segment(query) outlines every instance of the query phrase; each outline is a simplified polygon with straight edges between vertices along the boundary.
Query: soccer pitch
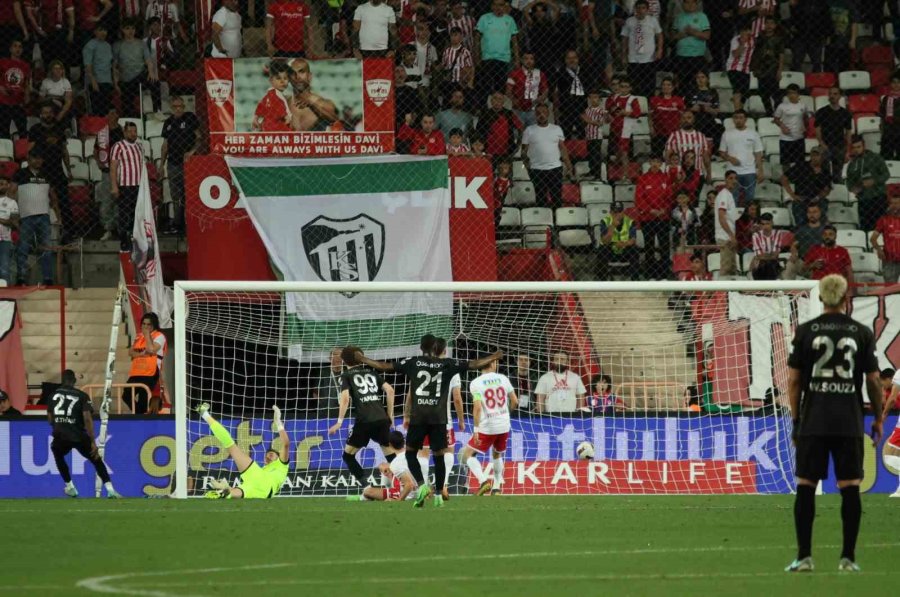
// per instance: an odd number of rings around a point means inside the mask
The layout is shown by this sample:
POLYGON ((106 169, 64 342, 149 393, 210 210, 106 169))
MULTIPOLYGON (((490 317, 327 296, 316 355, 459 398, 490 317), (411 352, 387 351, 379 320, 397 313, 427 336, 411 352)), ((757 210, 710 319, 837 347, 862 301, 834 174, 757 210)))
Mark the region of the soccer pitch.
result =
POLYGON ((107 595, 162 597, 305 595, 537 595, 673 595, 734 594, 795 595, 800 591, 873 596, 900 581, 898 503, 882 495, 863 496, 864 517, 857 557, 864 571, 860 576, 837 573, 840 543, 840 496, 819 496, 813 549, 818 570, 810 574, 790 575, 781 571, 794 556, 792 496, 690 497, 455 497, 442 509, 413 510, 411 503, 363 503, 332 499, 277 499, 264 501, 156 500, 9 500, 0 502, 5 537, 0 596, 107 595))

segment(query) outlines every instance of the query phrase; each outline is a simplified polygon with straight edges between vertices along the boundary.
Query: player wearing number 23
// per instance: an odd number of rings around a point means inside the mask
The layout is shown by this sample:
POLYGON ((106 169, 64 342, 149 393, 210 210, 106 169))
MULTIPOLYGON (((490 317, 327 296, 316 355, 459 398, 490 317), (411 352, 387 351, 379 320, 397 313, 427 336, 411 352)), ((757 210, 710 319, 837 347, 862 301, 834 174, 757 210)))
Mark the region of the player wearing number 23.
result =
POLYGON ((872 425, 872 440, 877 446, 882 434, 882 393, 873 332, 846 314, 848 283, 844 277, 834 273, 819 281, 819 295, 824 308, 823 314, 797 328, 789 361, 789 399, 794 420, 793 437, 796 448, 797 491, 794 514, 798 548, 797 559, 785 569, 790 572, 812 571, 813 567, 811 552, 812 527, 815 514, 815 488, 820 480, 827 478, 829 457, 833 462, 837 484, 842 496, 841 512, 844 538, 839 570, 853 572, 860 570, 855 561, 855 547, 862 513, 859 487, 864 475, 863 466, 864 445, 863 386, 864 381, 876 417, 872 425))

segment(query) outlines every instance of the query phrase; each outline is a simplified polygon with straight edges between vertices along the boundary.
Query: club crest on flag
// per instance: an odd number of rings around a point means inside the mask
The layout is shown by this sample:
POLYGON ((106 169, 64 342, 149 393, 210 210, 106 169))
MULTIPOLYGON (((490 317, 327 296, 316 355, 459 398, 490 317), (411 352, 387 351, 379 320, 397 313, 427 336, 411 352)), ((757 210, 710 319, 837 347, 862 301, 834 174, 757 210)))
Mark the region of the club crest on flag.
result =
POLYGON ((221 107, 227 102, 231 95, 233 83, 232 81, 223 79, 214 79, 206 81, 207 92, 209 97, 216 105, 221 107))
POLYGON ((369 98, 375 105, 380 107, 383 104, 389 99, 391 90, 392 82, 388 79, 373 79, 365 81, 365 86, 366 92, 369 98))
MULTIPOLYGON (((301 229, 302 244, 310 266, 322 281, 374 281, 382 265, 385 248, 385 225, 366 214, 360 214, 350 219, 336 219, 320 216, 305 224, 301 229)), ((344 293, 349 299, 358 293, 344 293)))

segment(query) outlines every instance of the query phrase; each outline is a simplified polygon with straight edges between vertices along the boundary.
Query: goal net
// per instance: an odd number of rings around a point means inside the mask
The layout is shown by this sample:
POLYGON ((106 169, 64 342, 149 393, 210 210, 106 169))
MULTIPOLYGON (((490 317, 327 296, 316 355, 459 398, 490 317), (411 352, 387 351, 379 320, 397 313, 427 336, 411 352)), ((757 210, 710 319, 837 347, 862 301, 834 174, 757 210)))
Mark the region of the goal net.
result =
MULTIPOLYGON (((332 436, 327 431, 337 418, 341 365, 338 350, 348 344, 358 345, 372 358, 391 359, 419 354, 419 339, 427 332, 447 339, 452 358, 473 360, 499 348, 505 352, 499 371, 509 377, 519 396, 519 409, 514 410, 502 489, 505 494, 588 494, 783 493, 792 491, 794 458, 790 440, 791 420, 787 405, 787 360, 793 328, 817 313, 816 287, 811 282, 590 283, 223 283, 182 281, 176 285, 177 415, 177 496, 201 495, 215 478, 238 479, 232 461, 193 409, 203 401, 230 431, 238 446, 259 462, 278 435, 272 429, 271 406, 281 407, 292 443, 291 468, 281 496, 337 496, 360 493, 362 489, 340 459, 354 417, 351 410, 343 427, 332 436), (578 446, 590 442, 593 458, 580 458, 578 446)), ((471 371, 460 383, 465 419, 452 415, 456 455, 473 434, 469 382, 479 374, 471 371)), ((384 460, 379 446, 371 444, 356 455, 373 485, 383 483, 377 465, 384 460)), ((477 483, 457 458, 450 477, 450 493, 468 494, 477 483)), ((385 380, 396 388, 395 425, 401 430, 402 406, 410 381, 389 373, 385 380)))

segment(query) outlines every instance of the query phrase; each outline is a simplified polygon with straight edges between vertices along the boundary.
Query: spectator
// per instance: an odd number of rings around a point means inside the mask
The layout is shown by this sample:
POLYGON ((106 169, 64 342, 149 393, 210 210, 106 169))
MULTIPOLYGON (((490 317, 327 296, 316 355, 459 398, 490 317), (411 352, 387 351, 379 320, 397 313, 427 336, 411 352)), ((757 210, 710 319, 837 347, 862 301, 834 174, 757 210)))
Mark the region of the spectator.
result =
POLYGON ((24 5, 28 21, 35 36, 35 40, 40 46, 42 60, 48 63, 54 60, 60 60, 66 63, 69 57, 69 51, 74 42, 75 22, 74 6, 72 0, 27 0, 24 5))
POLYGON ((9 45, 9 58, 0 58, 0 138, 11 138, 10 125, 15 124, 18 136, 23 137, 27 135, 27 120, 26 107, 30 100, 31 80, 31 68, 30 63, 22 59, 23 51, 23 43, 17 39, 13 39, 9 45))
POLYGON ((828 196, 832 189, 831 176, 826 170, 822 157, 822 152, 819 147, 813 147, 810 152, 810 158, 808 162, 800 162, 791 167, 781 178, 781 184, 791 205, 795 227, 806 223, 806 213, 808 205, 815 202, 820 206, 821 210, 827 213, 828 205, 828 196))
POLYGON ((673 33, 672 38, 675 42, 675 68, 678 75, 679 84, 684 88, 694 79, 696 73, 706 68, 707 43, 711 37, 710 23, 706 15, 698 9, 698 0, 682 0, 683 11, 674 20, 672 29, 673 33))
POLYGON ((710 22, 711 37, 708 44, 712 61, 710 69, 717 71, 726 70, 726 62, 730 58, 729 45, 736 31, 734 13, 737 4, 732 0, 706 0, 702 3, 704 11, 710 22))
POLYGON ((900 72, 895 71, 891 76, 889 93, 881 98, 880 108, 881 124, 881 156, 887 160, 895 160, 900 159, 900 72))
POLYGON ((571 175, 573 171, 565 145, 565 136, 560 126, 549 123, 549 107, 545 104, 538 104, 535 109, 536 123, 526 128, 523 134, 521 146, 521 156, 533 183, 537 202, 555 209, 562 206, 562 194, 563 174, 571 175))
POLYGON ((585 133, 590 171, 591 176, 595 179, 602 179, 603 158, 602 154, 603 132, 603 125, 610 120, 609 115, 598 91, 594 90, 588 94, 588 105, 583 114, 582 119, 585 125, 585 133))
POLYGON ((784 278, 789 279, 794 279, 800 276, 804 275, 803 260, 811 248, 823 243, 823 232, 826 225, 822 218, 822 209, 818 203, 811 203, 807 205, 805 223, 797 227, 794 232, 794 241, 791 247, 791 255, 786 266, 784 278))
POLYGON ((0 389, 0 418, 4 418, 9 419, 22 417, 22 413, 13 407, 8 394, 4 391, 0 389))
POLYGON ((754 255, 750 267, 753 280, 775 280, 780 277, 782 269, 779 259, 782 248, 788 244, 785 230, 775 230, 772 213, 764 213, 759 216, 760 229, 753 234, 753 249, 754 255))
POLYGON ((622 178, 628 178, 629 174, 630 150, 630 141, 635 120, 641 116, 640 104, 637 98, 631 94, 631 83, 626 79, 620 79, 616 92, 606 100, 606 109, 610 117, 610 130, 609 150, 611 154, 614 150, 618 162, 621 167, 622 178))
POLYGON ((238 10, 238 0, 221 0, 221 7, 213 14, 211 29, 211 37, 212 43, 211 56, 215 58, 240 58, 243 50, 242 29, 242 18, 238 10))
POLYGON ((41 102, 52 102, 56 109, 56 112, 59 122, 63 122, 71 118, 71 112, 73 100, 73 89, 71 83, 65 76, 65 67, 61 61, 57 60, 49 64, 49 75, 43 79, 40 87, 39 96, 41 102))
POLYGON ((464 109, 465 103, 465 96, 464 92, 461 88, 457 88, 450 95, 447 109, 440 112, 437 117, 437 127, 445 136, 449 136, 450 131, 454 129, 460 129, 465 137, 469 136, 474 123, 474 119, 472 115, 464 109))
POLYGON ((536 122, 534 111, 534 105, 547 101, 549 89, 548 79, 545 73, 535 66, 535 53, 530 50, 525 50, 522 54, 522 67, 512 70, 507 81, 506 94, 510 99, 515 113, 524 126, 530 126, 536 122))
POLYGON ((485 149, 487 154, 496 157, 510 157, 515 152, 517 144, 516 134, 522 131, 523 125, 516 115, 510 110, 504 107, 505 97, 501 91, 494 91, 490 97, 490 107, 481 114, 476 125, 476 135, 485 141, 486 145, 485 149))
POLYGON ((839 274, 845 277, 851 289, 854 283, 851 258, 847 249, 836 244, 836 229, 832 224, 827 224, 823 227, 822 238, 822 244, 813 246, 807 253, 804 259, 804 268, 813 280, 819 280, 830 274, 839 274))
POLYGON ((601 81, 611 81, 613 75, 612 56, 613 52, 612 47, 617 42, 616 29, 614 20, 616 3, 614 0, 587 0, 586 4, 582 4, 586 12, 586 18, 582 16, 582 23, 584 30, 583 40, 590 57, 589 63, 591 67, 591 85, 599 85, 601 81))
POLYGON ((662 155, 664 151, 666 142, 670 135, 679 128, 682 113, 686 110, 684 98, 674 94, 674 82, 669 76, 662 80, 660 93, 650 98, 649 103, 650 117, 649 121, 651 137, 651 152, 655 155, 662 155))
MULTIPOLYGON (((108 113, 113 91, 113 71, 112 67, 113 57, 112 48, 107 39, 107 29, 102 23, 98 23, 94 30, 94 37, 84 47, 82 53, 85 74, 85 84, 89 86, 90 114, 102 116, 108 113)), ((226 2, 234 2, 237 0, 222 0, 226 2)))
POLYGON ((716 204, 717 192, 711 190, 706 193, 706 203, 700 217, 700 224, 698 230, 699 240, 700 244, 708 245, 715 244, 716 220, 717 213, 716 204))
POLYGON ((536 412, 543 413, 574 412, 583 407, 586 391, 581 377, 570 369, 569 356, 565 351, 559 351, 552 355, 551 370, 541 376, 535 389, 537 399, 536 412))
POLYGON ((519 63, 518 28, 515 21, 507 12, 508 6, 506 0, 492 0, 490 13, 483 14, 477 22, 474 41, 474 52, 477 71, 476 106, 484 105, 485 98, 497 91, 504 89, 511 64, 514 69, 519 63))
POLYGON ((751 72, 758 78, 758 92, 767 115, 772 116, 775 108, 781 101, 781 96, 779 88, 780 78, 783 68, 785 43, 782 37, 777 31, 777 22, 773 16, 766 16, 763 34, 757 36, 753 50, 750 64, 751 72))
POLYGON ((674 167, 669 167, 667 172, 669 176, 674 193, 685 192, 691 197, 692 205, 696 202, 704 182, 704 180, 696 166, 695 152, 692 150, 688 150, 681 157, 681 162, 678 164, 679 156, 676 152, 670 155, 670 160, 675 163, 674 167))
POLYGON ((159 19, 161 23, 161 32, 162 36, 169 40, 178 38, 185 44, 189 43, 189 39, 180 19, 179 14, 178 5, 175 1, 167 0, 147 0, 146 4, 145 19, 148 24, 153 19, 159 19))
POLYGON ((460 29, 461 35, 461 42, 470 52, 474 50, 474 40, 476 27, 477 25, 475 19, 467 13, 466 3, 461 0, 453 0, 450 4, 451 17, 447 23, 452 35, 452 29, 456 28, 460 29))
POLYGON ((704 134, 712 143, 711 148, 718 148, 724 128, 718 121, 719 107, 718 93, 709 87, 709 77, 704 71, 696 72, 695 85, 685 97, 685 102, 688 108, 695 116, 695 123, 696 129, 704 134))
POLYGON ((359 5, 355 10, 353 20, 352 43, 353 53, 356 58, 373 57, 394 57, 394 50, 397 46, 397 25, 396 16, 393 9, 381 0, 368 0, 370 1, 359 5))
POLYGON ((18 227, 19 211, 17 202, 9 196, 9 180, 5 175, 0 175, 0 279, 9 285, 12 281, 10 277, 10 269, 14 248, 12 237, 12 230, 18 227))
POLYGON ((702 413, 702 408, 700 404, 700 398, 698 389, 696 385, 691 385, 686 387, 684 395, 685 405, 688 411, 694 413, 702 413))
POLYGON ((586 106, 586 90, 577 52, 570 50, 565 53, 564 66, 558 71, 554 88, 554 112, 567 139, 583 139, 583 124, 581 120, 581 116, 586 106))
POLYGON ((851 160, 847 168, 847 186, 857 196, 860 225, 861 230, 873 230, 885 207, 886 189, 886 183, 889 178, 889 173, 884 160, 881 156, 865 148, 864 138, 858 134, 851 137, 850 152, 851 160))
POLYGON ((179 96, 174 96, 171 101, 172 115, 164 122, 162 131, 163 143, 160 156, 161 174, 168 182, 172 201, 174 205, 174 213, 166 232, 172 234, 184 233, 184 208, 185 204, 184 181, 184 163, 187 158, 195 154, 200 140, 200 124, 194 112, 185 112, 185 101, 179 96))
POLYGON ((609 280, 609 264, 613 262, 626 262, 630 264, 627 273, 631 280, 637 280, 639 269, 639 253, 636 245, 637 229, 634 221, 624 213, 624 207, 620 202, 614 201, 610 207, 610 213, 600 221, 600 237, 598 241, 598 280, 609 280))
POLYGON ((19 38, 25 42, 30 42, 30 36, 25 11, 20 0, 11 0, 7 2, 0 2, 0 39, 10 40, 19 38))
POLYGON ((900 275, 900 195, 895 194, 890 197, 887 212, 878 221, 870 237, 871 246, 881 261, 884 281, 889 284, 896 284, 900 275), (884 236, 883 244, 879 245, 878 240, 884 236))
POLYGON ((465 142, 465 138, 462 129, 454 128, 449 132, 446 150, 447 155, 464 156, 469 156, 471 151, 469 146, 465 142))
POLYGON ((720 248, 720 276, 733 276, 737 270, 736 256, 738 245, 735 230, 737 215, 737 209, 733 195, 738 185, 737 173, 730 169, 726 174, 725 185, 717 195, 716 200, 715 239, 720 248))
POLYGON ((135 37, 136 26, 134 22, 125 20, 122 27, 122 39, 116 42, 113 48, 113 84, 120 94, 123 113, 127 117, 140 117, 143 108, 138 104, 141 100, 141 85, 149 88, 159 84, 155 66, 151 60, 150 52, 148 46, 135 37))
POLYGON ((681 159, 689 151, 693 152, 695 157, 694 166, 699 172, 702 168, 707 180, 711 180, 711 167, 710 142, 703 133, 695 129, 695 112, 687 111, 682 114, 681 121, 681 129, 672 133, 667 141, 665 149, 665 158, 667 162, 673 153, 679 155, 681 159))
POLYGON ((805 135, 809 113, 807 108, 800 100, 800 87, 794 83, 787 86, 786 100, 779 104, 774 113, 774 123, 782 130, 779 138, 780 156, 780 162, 786 169, 796 164, 803 162, 805 151, 805 135))
POLYGON ((743 101, 749 94, 751 78, 750 73, 750 65, 756 38, 752 34, 750 23, 746 23, 740 26, 739 33, 733 37, 730 43, 730 49, 726 64, 727 74, 732 87, 732 102, 735 110, 743 110, 743 101))
MULTIPOLYGON (((101 23, 106 27, 107 31, 115 32, 119 30, 119 18, 120 6, 118 0, 77 0, 75 14, 77 22, 77 29, 75 45, 75 49, 82 48, 93 36, 96 26, 101 23)), ((140 18, 139 14, 134 18, 140 18)))
POLYGON ((314 372, 315 386, 312 390, 313 399, 317 402, 317 408, 323 411, 335 411, 338 406, 338 401, 341 391, 341 376, 343 369, 343 362, 340 355, 341 348, 334 348, 330 353, 329 362, 320 366, 318 373, 314 372))
MULTIPOLYGON (((494 209, 494 217, 495 229, 499 226, 504 203, 513 185, 512 176, 512 162, 505 158, 498 161, 495 173, 493 187, 494 209)), ((474 156, 474 152, 469 154, 474 156)))
MULTIPOLYGON (((167 339, 161 331, 158 317, 155 313, 149 312, 143 315, 140 324, 140 331, 130 349, 129 354, 132 360, 128 378, 126 384, 145 384, 152 393, 158 385, 163 362, 167 351, 167 339)), ((154 414, 159 412, 158 400, 153 400, 154 404, 151 407, 151 397, 141 388, 137 389, 127 388, 123 391, 122 400, 135 414, 142 415, 148 412, 154 414)))
POLYGON ((659 156, 653 155, 650 159, 650 169, 638 178, 635 193, 635 207, 644 237, 645 255, 645 279, 667 279, 672 266, 669 261, 669 217, 673 202, 672 191, 667 174, 661 170, 662 162, 659 156))
POLYGON ((40 109, 40 119, 30 130, 28 134, 29 142, 29 150, 36 150, 43 158, 41 173, 47 180, 56 194, 61 218, 58 222, 62 228, 61 242, 66 245, 73 237, 73 220, 68 198, 68 185, 72 177, 67 142, 68 132, 65 124, 58 122, 54 106, 50 104, 43 104, 40 109))
POLYGON ((427 103, 430 103, 432 92, 431 81, 432 73, 435 72, 438 61, 438 54, 436 49, 430 40, 431 33, 429 25, 426 21, 418 21, 415 27, 415 36, 414 45, 416 52, 415 65, 420 77, 420 88, 425 95, 427 103))
MULTIPOLYGON (((396 126, 398 130, 407 122, 414 122, 422 112, 423 108, 421 100, 417 90, 406 85, 406 69, 401 65, 397 65, 394 69, 394 88, 396 120, 396 126)), ((402 152, 398 148, 398 152, 402 152)))
POLYGON ((741 205, 754 201, 756 185, 764 181, 763 162, 763 145, 759 134, 754 130, 747 128, 747 114, 742 110, 736 110, 732 116, 734 128, 724 132, 719 148, 719 156, 731 164, 738 177, 739 191, 741 195, 741 205))
POLYGON ((824 63, 824 71, 837 73, 847 70, 850 66, 852 51, 856 49, 857 28, 859 21, 857 3, 850 0, 825 0, 830 12, 831 20, 830 34, 825 48, 824 63))
POLYGON ((29 279, 29 271, 28 257, 33 247, 39 251, 43 285, 52 285, 54 281, 52 266, 53 258, 49 248, 51 241, 51 227, 50 210, 54 211, 58 222, 60 220, 56 194, 42 172, 43 158, 39 152, 33 149, 29 152, 27 166, 17 171, 12 180, 11 192, 17 199, 20 220, 19 225, 19 242, 17 248, 17 286, 25 286, 29 279))
POLYGON ((605 374, 596 374, 591 380, 591 387, 592 393, 587 400, 587 407, 596 414, 605 414, 607 415, 624 412, 626 408, 624 401, 621 397, 614 394, 611 377, 605 374))
POLYGON ((823 48, 832 26, 829 5, 825 2, 812 2, 801 0, 790 0, 790 32, 792 52, 792 60, 791 71, 802 71, 803 61, 808 56, 812 65, 812 72, 821 72, 823 48))
POLYGON ((627 19, 621 31, 621 37, 626 38, 621 50, 622 62, 628 65, 628 77, 634 84, 634 89, 637 94, 648 97, 653 94, 656 84, 656 63, 661 60, 664 48, 662 30, 656 17, 648 15, 649 3, 645 0, 637 0, 634 5, 634 15, 627 19))
POLYGON ((516 365, 515 369, 509 377, 513 386, 516 390, 516 394, 519 400, 518 410, 524 411, 528 411, 533 407, 532 400, 535 396, 535 389, 539 381, 539 377, 536 370, 532 369, 530 356, 524 353, 519 353, 516 358, 516 365))
POLYGON ((760 228, 759 222, 760 212, 760 206, 758 202, 754 201, 747 204, 742 213, 735 223, 735 234, 737 241, 738 254, 742 254, 753 250, 753 236, 760 228))
POLYGON ((530 46, 535 54, 535 60, 538 67, 547 72, 558 65, 560 56, 567 47, 563 30, 559 27, 560 9, 559 4, 553 0, 532 0, 521 8, 525 23, 525 31, 530 46))
MULTIPOLYGON (((470 138, 471 151, 472 157, 476 157, 489 159, 491 156, 485 152, 485 145, 483 140, 476 135, 472 135, 470 138)), ((507 160, 509 158, 501 158, 500 161, 507 160)))
POLYGON ((444 49, 441 62, 442 80, 439 90, 444 102, 452 98, 452 93, 459 87, 471 92, 474 84, 474 63, 470 49, 462 44, 462 31, 457 27, 450 29, 450 45, 444 49))
POLYGON ((739 0, 737 13, 741 20, 750 23, 753 35, 757 38, 764 33, 766 18, 774 18, 777 0, 739 0))
POLYGON ((174 58, 175 52, 170 39, 161 35, 161 21, 156 16, 147 22, 148 36, 143 40, 143 44, 148 48, 150 65, 157 76, 157 81, 148 81, 147 85, 150 91, 152 105, 154 112, 161 112, 162 107, 161 100, 161 81, 166 80, 169 64, 174 58))
POLYGON ((100 240, 107 241, 117 234, 117 216, 116 205, 111 196, 111 185, 109 173, 111 147, 124 138, 124 132, 118 121, 118 111, 112 106, 106 118, 108 124, 98 133, 94 147, 94 157, 97 161, 101 174, 101 180, 94 187, 95 199, 99 205, 100 221, 105 231, 100 240))
POLYGON ((408 121, 401 127, 398 133, 398 139, 409 143, 409 149, 408 153, 415 155, 428 155, 433 156, 446 154, 446 149, 444 135, 440 130, 435 130, 435 118, 433 114, 425 112, 421 117, 419 129, 413 129, 408 121))
POLYGON ((269 57, 304 57, 315 58, 312 53, 313 32, 310 9, 303 0, 273 0, 268 6, 265 19, 267 52, 269 57))
POLYGON ((853 118, 848 109, 840 105, 843 91, 838 87, 830 87, 828 95, 828 105, 821 107, 815 114, 815 125, 816 137, 819 144, 826 152, 825 158, 830 165, 830 170, 833 183, 839 183, 843 178, 843 168, 853 129, 853 118))
POLYGON ((673 229, 676 246, 676 252, 683 252, 687 245, 692 245, 697 244, 698 230, 700 223, 700 216, 695 208, 691 207, 692 197, 685 191, 681 191, 677 193, 676 200, 677 204, 671 214, 671 222, 673 229))
POLYGON ((130 252, 132 247, 132 232, 140 182, 144 167, 145 158, 142 145, 138 142, 136 125, 132 122, 126 122, 123 128, 124 138, 113 146, 110 156, 110 167, 111 195, 117 203, 117 217, 120 246, 120 252, 130 252))

